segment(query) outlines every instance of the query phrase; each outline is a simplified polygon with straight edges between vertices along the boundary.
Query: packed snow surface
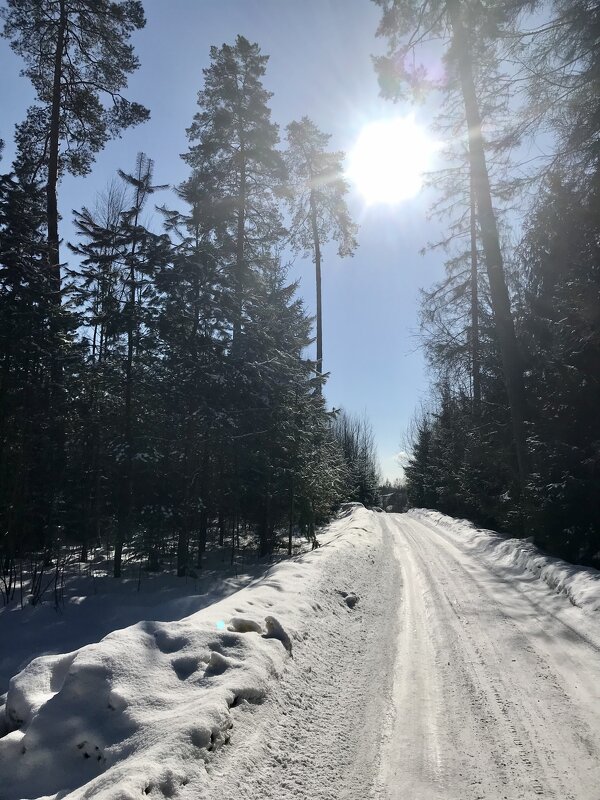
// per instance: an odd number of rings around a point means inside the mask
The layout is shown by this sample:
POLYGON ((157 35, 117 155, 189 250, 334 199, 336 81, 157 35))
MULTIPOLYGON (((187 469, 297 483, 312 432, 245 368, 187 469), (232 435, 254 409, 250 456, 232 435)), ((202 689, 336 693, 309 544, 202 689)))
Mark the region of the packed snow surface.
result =
MULTIPOLYGON (((277 565, 235 593, 177 600, 167 613, 99 636, 66 653, 51 652, 29 661, 10 681, 5 711, 7 733, 0 739, 0 800, 100 798, 152 798, 264 800, 522 800, 538 797, 572 800, 600 800, 600 627, 595 613, 599 594, 596 574, 542 556, 530 544, 508 540, 432 512, 377 514, 353 505, 320 536, 321 548, 277 565)), ((1 648, 19 613, 35 632, 37 609, 0 614, 1 648)))
POLYGON ((512 569, 515 575, 534 575, 544 582, 552 589, 567 596, 573 604, 590 612, 600 612, 600 571, 575 565, 541 553, 529 539, 520 540, 504 536, 493 531, 479 529, 467 520, 456 519, 438 512, 422 509, 412 509, 409 513, 426 524, 429 523, 448 532, 461 542, 462 546, 475 556, 484 559, 490 564, 512 569))
MULTIPOLYGON (((559 593, 529 567, 541 555, 530 545, 525 559, 520 542, 477 530, 472 525, 430 512, 418 511, 402 515, 378 515, 392 537, 402 574, 402 587, 397 607, 398 633, 394 685, 379 766, 378 796, 387 800, 534 800, 599 800, 600 794, 600 626, 596 615, 574 606, 566 595, 559 593)), ((556 564, 558 568, 589 577, 589 571, 556 564)), ((587 594, 591 608, 595 601, 587 594)))

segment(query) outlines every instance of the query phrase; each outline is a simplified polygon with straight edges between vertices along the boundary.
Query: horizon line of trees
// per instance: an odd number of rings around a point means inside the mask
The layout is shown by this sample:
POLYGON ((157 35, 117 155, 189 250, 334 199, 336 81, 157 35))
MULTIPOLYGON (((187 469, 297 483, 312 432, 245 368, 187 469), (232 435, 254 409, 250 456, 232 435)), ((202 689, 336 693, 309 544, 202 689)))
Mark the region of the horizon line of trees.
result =
POLYGON ((342 500, 375 501, 378 479, 376 456, 368 422, 327 409, 323 396, 321 306, 318 310, 318 360, 304 355, 312 339, 312 324, 281 259, 286 246, 313 256, 320 298, 321 247, 328 241, 337 241, 340 257, 353 254, 356 229, 345 204, 346 185, 341 170, 343 154, 327 151, 328 138, 307 117, 288 126, 288 150, 279 150, 279 128, 271 121, 270 98, 262 83, 268 57, 244 37, 211 51, 184 155, 191 174, 176 190, 178 209, 161 205, 162 230, 148 228, 145 211, 165 187, 153 184, 153 160, 141 151, 131 172, 120 170, 93 207, 73 211, 77 240, 60 249, 57 191, 62 173, 89 173, 95 153, 119 130, 147 119, 148 111, 121 96, 129 73, 139 66, 128 37, 145 22, 141 3, 79 0, 7 0, 4 34, 24 60, 39 99, 15 133, 17 153, 11 172, 0 176, 0 557, 6 586, 14 585, 15 561, 37 554, 47 561, 65 541, 81 548, 82 560, 98 542, 107 542, 118 578, 128 553, 136 551, 156 569, 167 550, 175 556, 179 576, 200 567, 209 537, 235 550, 244 531, 253 535, 259 554, 271 553, 285 531, 289 553, 297 530, 311 536, 342 500))

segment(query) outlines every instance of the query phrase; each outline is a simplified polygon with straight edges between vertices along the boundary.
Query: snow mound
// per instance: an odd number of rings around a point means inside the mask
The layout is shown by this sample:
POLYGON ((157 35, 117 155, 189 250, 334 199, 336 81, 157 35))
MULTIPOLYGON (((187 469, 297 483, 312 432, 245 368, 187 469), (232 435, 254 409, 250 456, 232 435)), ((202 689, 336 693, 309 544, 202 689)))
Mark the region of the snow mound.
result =
POLYGON ((341 518, 349 516, 359 509, 363 509, 365 508, 363 504, 359 502, 345 502, 340 505, 338 512, 338 518, 341 518))
POLYGON ((237 617, 232 618, 228 627, 229 631, 235 631, 240 633, 253 632, 262 633, 262 626, 253 620, 237 617))
POLYGON ((20 800, 24 798, 128 800, 142 796, 173 797, 192 782, 196 796, 210 796, 210 775, 213 753, 231 742, 231 732, 240 714, 253 713, 269 696, 285 669, 292 668, 292 639, 303 640, 323 608, 306 590, 308 580, 318 574, 322 561, 347 548, 356 548, 373 515, 363 508, 333 523, 322 537, 323 548, 273 567, 263 578, 223 600, 175 622, 144 621, 109 634, 100 641, 66 654, 36 658, 10 680, 5 711, 8 733, 0 739, 0 800, 20 800), (264 620, 264 627, 254 617, 264 620))
POLYGON ((20 725, 19 750, 15 759, 15 738, 0 741, 0 797, 5 800, 72 791, 87 784, 87 789, 74 797, 120 797, 137 796, 154 786, 185 785, 187 777, 186 761, 201 759, 224 743, 232 724, 230 709, 242 697, 255 701, 267 694, 270 680, 281 672, 282 660, 278 651, 256 636, 251 639, 239 633, 221 632, 205 620, 191 618, 170 625, 169 636, 160 623, 142 623, 110 635, 96 645, 89 645, 68 656, 37 658, 10 682, 6 711, 11 726, 20 725), (173 761, 169 754, 176 751, 178 766, 166 775, 160 764, 173 761), (114 794, 115 783, 120 787, 121 795, 114 794))
POLYGON ((445 530, 476 554, 492 563, 500 564, 519 573, 532 575, 541 580, 555 592, 566 596, 572 604, 588 612, 600 612, 600 571, 576 565, 542 553, 530 540, 509 538, 496 532, 477 528, 469 520, 456 519, 434 511, 423 509, 413 509, 407 513, 423 522, 430 522, 445 530))
POLYGON ((289 654, 292 655, 292 643, 287 633, 279 621, 274 616, 267 616, 265 619, 266 629, 266 633, 264 634, 264 638, 272 638, 281 642, 289 654))

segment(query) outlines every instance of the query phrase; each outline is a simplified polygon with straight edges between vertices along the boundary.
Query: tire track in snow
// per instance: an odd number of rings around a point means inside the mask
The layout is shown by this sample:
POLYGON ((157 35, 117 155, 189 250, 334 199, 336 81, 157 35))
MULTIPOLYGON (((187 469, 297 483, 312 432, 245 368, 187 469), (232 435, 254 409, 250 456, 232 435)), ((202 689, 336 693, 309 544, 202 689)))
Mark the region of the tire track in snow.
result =
MULTIPOLYGON (((506 678, 497 667, 502 661, 502 655, 493 639, 481 635, 481 629, 476 627, 477 638, 472 634, 473 626, 460 626, 465 613, 463 605, 446 581, 445 574, 448 563, 443 561, 439 551, 433 553, 420 542, 417 534, 412 540, 421 560, 421 567, 428 570, 431 582, 435 581, 434 572, 437 572, 438 583, 437 604, 439 608, 447 601, 458 622, 455 631, 462 636, 462 644, 465 651, 469 651, 470 658, 464 658, 463 662, 471 672, 479 692, 479 705, 484 705, 491 711, 495 735, 492 749, 502 785, 512 782, 507 771, 518 775, 524 786, 516 791, 529 791, 537 796, 543 793, 542 785, 535 775, 544 770, 537 754, 538 743, 529 729, 533 720, 531 709, 519 707, 510 699, 511 687, 507 685, 506 678), (513 743, 514 748, 512 752, 504 746, 507 740, 513 743)), ((567 788, 560 783, 560 797, 570 798, 567 788)), ((459 566, 462 581, 466 580, 464 570, 459 566)), ((477 706, 472 704, 473 712, 477 712, 477 706)))
MULTIPOLYGON (((590 717, 570 688, 579 676, 569 683, 555 666, 568 642, 560 641, 552 658, 547 651, 554 644, 547 633, 550 621, 538 622, 543 609, 534 606, 507 581, 478 564, 430 526, 425 526, 402 514, 385 520, 396 537, 396 553, 401 564, 405 597, 399 608, 400 632, 395 681, 395 715, 384 746, 379 792, 381 798, 427 797, 432 800, 516 800, 537 797, 598 800, 599 759, 596 744, 600 730, 596 693, 589 697, 590 706, 596 700, 596 711, 590 717)), ((577 651, 584 661, 579 672, 584 686, 598 686, 600 663, 596 653, 582 641, 570 644, 572 662, 577 651), (588 673, 596 676, 595 684, 588 673)))

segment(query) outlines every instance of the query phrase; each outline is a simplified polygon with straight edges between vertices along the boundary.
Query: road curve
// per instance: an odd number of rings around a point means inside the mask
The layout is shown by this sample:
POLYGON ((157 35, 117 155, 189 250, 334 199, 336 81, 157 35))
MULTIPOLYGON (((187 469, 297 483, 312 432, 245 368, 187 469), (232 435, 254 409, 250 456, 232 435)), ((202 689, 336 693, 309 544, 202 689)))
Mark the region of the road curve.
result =
POLYGON ((392 538, 402 577, 396 612, 398 636, 390 710, 384 729, 376 796, 381 800, 531 800, 538 797, 548 800, 600 800, 600 623, 554 594, 537 579, 516 578, 469 555, 449 532, 407 515, 381 515, 379 521, 392 538))

